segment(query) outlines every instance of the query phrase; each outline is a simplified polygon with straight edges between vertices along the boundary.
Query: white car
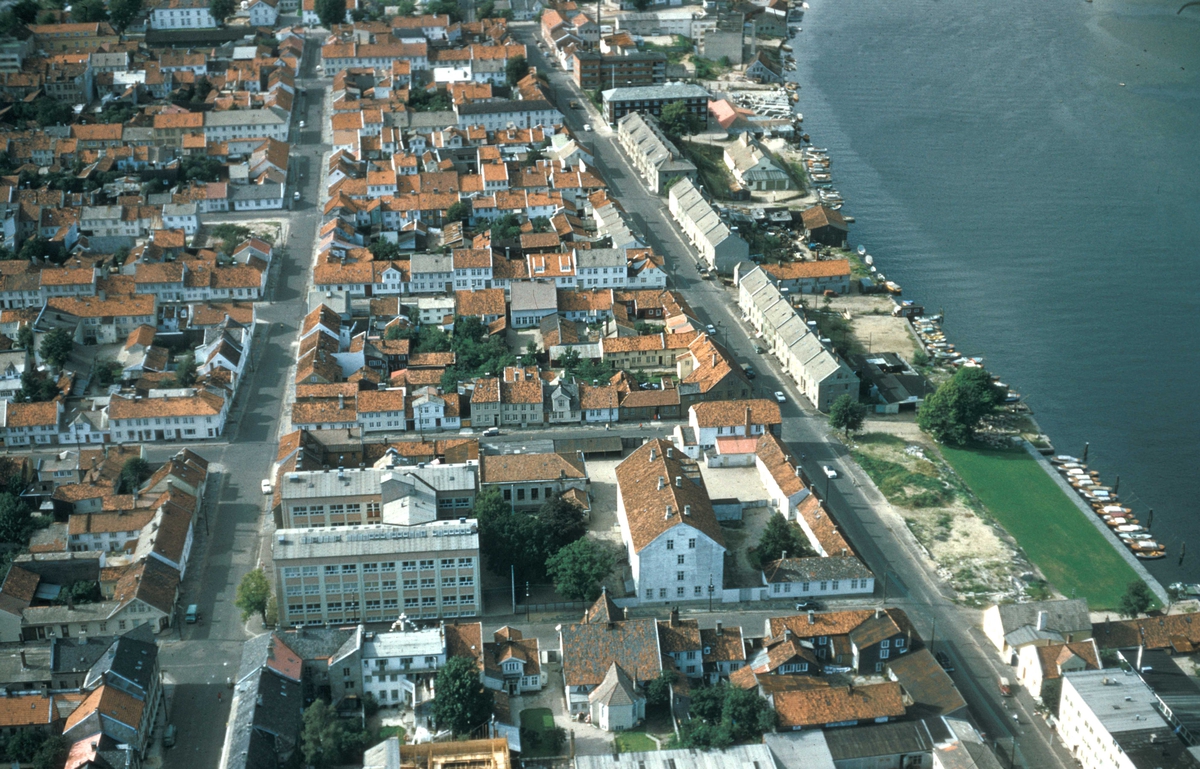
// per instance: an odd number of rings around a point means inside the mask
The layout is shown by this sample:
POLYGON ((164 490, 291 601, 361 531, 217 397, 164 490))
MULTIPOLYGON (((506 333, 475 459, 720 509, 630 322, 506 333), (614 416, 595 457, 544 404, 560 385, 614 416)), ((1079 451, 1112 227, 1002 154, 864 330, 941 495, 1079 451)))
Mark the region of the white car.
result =
POLYGON ((293 199, 297 201, 301 199, 301 194, 299 191, 295 191, 293 197, 293 199))
POLYGON ((306 127, 306 123, 304 120, 300 120, 298 125, 300 129, 304 129, 306 127))
POLYGON ((272 494, 272 485, 270 479, 262 479, 261 484, 262 494, 272 494))
POLYGON ((786 398, 785 394, 781 391, 774 391, 774 397, 777 402, 781 404, 786 402, 786 398))
POLYGON ((837 471, 827 465, 823 465, 822 468, 827 477, 831 479, 835 479, 839 477, 837 471))
POLYGON ((591 132, 592 130, 592 125, 589 123, 585 123, 583 126, 583 130, 586 132, 591 132))

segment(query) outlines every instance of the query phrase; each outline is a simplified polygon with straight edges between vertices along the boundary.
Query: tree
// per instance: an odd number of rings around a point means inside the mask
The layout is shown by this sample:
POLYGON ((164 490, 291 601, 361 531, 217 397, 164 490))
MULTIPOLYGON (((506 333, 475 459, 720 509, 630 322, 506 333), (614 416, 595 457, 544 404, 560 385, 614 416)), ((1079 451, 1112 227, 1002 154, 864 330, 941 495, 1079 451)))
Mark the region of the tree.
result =
POLYGON ((267 604, 271 593, 270 585, 263 571, 259 568, 246 573, 237 587, 235 597, 235 604, 242 612, 242 620, 246 621, 251 616, 256 613, 260 615, 265 625, 267 604))
POLYGON ((549 232, 551 228, 551 221, 546 217, 541 216, 531 219, 530 222, 534 233, 542 233, 549 232))
POLYGON ((471 205, 464 201, 458 201, 450 206, 447 211, 446 216, 447 222, 465 222, 469 220, 472 213, 471 205))
POLYGON ((63 586, 53 603, 60 605, 68 605, 68 596, 72 604, 87 604, 99 602, 103 599, 99 583, 95 581, 79 580, 63 586))
POLYGON ((29 403, 52 401, 59 393, 56 381, 43 372, 30 368, 22 373, 20 390, 16 397, 17 401, 29 403))
POLYGON ((802 557, 816 555, 799 527, 789 522, 781 515, 771 515, 757 545, 750 552, 750 562, 758 569, 771 562, 782 558, 784 552, 789 557, 802 557))
POLYGON ((438 672, 435 683, 436 696, 433 705, 434 717, 438 727, 449 729, 456 735, 468 734, 491 718, 493 707, 493 698, 480 681, 480 673, 474 658, 452 657, 438 672))
POLYGON ((514 240, 520 237, 521 233, 521 222, 515 214, 508 213, 496 218, 493 222, 489 232, 493 243, 502 240, 514 240))
POLYGON ((531 341, 526 345, 525 352, 520 359, 520 365, 525 366, 534 366, 537 362, 538 349, 536 343, 531 341))
POLYGON ((233 14, 235 9, 234 0, 209 0, 209 10, 215 22, 219 25, 223 25, 226 18, 233 14))
POLYGON ((331 28, 336 25, 345 23, 346 4, 345 0, 316 0, 315 5, 315 9, 321 25, 327 28, 331 28))
POLYGON ((551 551, 555 551, 584 537, 587 531, 587 527, 582 508, 560 496, 545 502, 538 511, 538 516, 551 532, 551 539, 548 544, 551 551))
POLYGON ((668 705, 670 700, 670 689, 676 678, 674 671, 663 670, 657 678, 653 679, 647 683, 645 694, 647 707, 662 707, 668 705))
POLYGON ((569 373, 574 373, 579 366, 581 361, 580 353, 572 346, 562 353, 559 359, 559 364, 563 370, 569 373))
POLYGON ((444 15, 449 16, 451 22, 461 21, 462 19, 460 6, 457 0, 435 0, 426 5, 426 13, 433 15, 444 15))
POLYGON ((18 331, 16 343, 18 347, 28 350, 32 349, 34 342, 34 334, 32 324, 26 323, 21 325, 18 331))
POLYGON ((139 489, 142 483, 152 475, 151 467, 142 457, 133 457, 124 462, 119 478, 119 493, 130 494, 139 489))
POLYGON ((514 87, 529 74, 530 68, 525 56, 517 56, 507 60, 505 67, 506 79, 507 83, 510 87, 514 87))
POLYGON ((704 127, 702 119, 690 111, 684 101, 674 101, 663 106, 658 120, 661 128, 669 137, 677 140, 685 136, 699 132, 704 127))
POLYGON ((616 560, 611 549, 595 541, 584 538, 575 541, 561 548, 548 559, 546 566, 557 591, 567 600, 580 600, 593 601, 600 595, 602 582, 612 570, 616 560))
POLYGON ((29 24, 35 21, 37 14, 40 9, 38 3, 33 0, 21 0, 12 6, 12 10, 17 20, 24 24, 29 24))
POLYGON ((61 328, 56 328, 43 336, 38 352, 42 359, 56 369, 61 369, 69 358, 74 348, 74 340, 69 332, 61 328))
POLYGON ((8 492, 0 492, 0 541, 17 544, 24 544, 28 542, 29 536, 33 528, 33 524, 28 506, 18 497, 8 492))
POLYGON ((109 13, 104 4, 103 0, 82 0, 84 1, 72 6, 72 17, 75 22, 87 23, 106 21, 109 19, 109 13))
POLYGON ((970 440, 975 427, 981 418, 991 411, 998 399, 998 394, 986 371, 980 368, 960 368, 951 379, 940 385, 936 391, 926 397, 918 412, 917 419, 918 425, 940 442, 962 445, 970 440))
POLYGON ((416 7, 414 0, 401 0, 397 5, 397 13, 401 16, 411 16, 415 13, 416 7))
POLYGON ((765 732, 774 728, 776 721, 776 713, 754 689, 745 690, 723 684, 713 687, 704 687, 692 691, 690 709, 693 718, 681 726, 678 744, 683 747, 704 749, 725 747, 734 743, 756 740, 765 732))
POLYGON ((644 10, 650 6, 651 0, 633 0, 634 7, 639 12, 644 10))
POLYGON ((8 738, 4 746, 4 752, 9 760, 22 763, 31 762, 47 739, 47 735, 43 732, 32 729, 21 729, 8 738))
POLYGON ((320 769, 345 763, 360 749, 367 735, 349 731, 342 720, 324 699, 317 699, 304 711, 301 738, 302 753, 307 764, 320 769))
POLYGON ((1146 612, 1153 603, 1154 597, 1147 585, 1142 580, 1136 580, 1129 583, 1125 592, 1120 600, 1118 609, 1121 615, 1132 619, 1146 612))
POLYGON ((174 376, 179 385, 183 387, 189 387, 196 382, 197 374, 197 370, 195 356, 193 350, 188 350, 175 359, 175 371, 174 376))
POLYGON ((368 250, 373 254, 376 260, 385 261, 392 261, 400 258, 402 254, 397 244, 389 240, 381 238, 371 243, 368 250))
POLYGON ((184 158, 181 164, 181 174, 184 181, 193 181, 215 182, 220 178, 223 167, 222 163, 214 157, 203 155, 192 155, 184 158))
POLYGON ((451 341, 449 336, 439 328, 433 325, 421 327, 419 334, 415 352, 421 353, 434 352, 448 352, 451 348, 451 341))
POLYGON ((840 396, 831 404, 829 414, 829 426, 835 430, 842 430, 847 438, 850 433, 862 429, 866 414, 866 407, 851 395, 847 393, 840 396))
POLYGON ((64 764, 72 743, 65 737, 59 735, 47 738, 38 750, 33 759, 33 769, 60 769, 64 764))
POLYGON ((142 7, 142 0, 109 0, 109 12, 111 24, 119 31, 123 32, 130 22, 140 14, 142 7))

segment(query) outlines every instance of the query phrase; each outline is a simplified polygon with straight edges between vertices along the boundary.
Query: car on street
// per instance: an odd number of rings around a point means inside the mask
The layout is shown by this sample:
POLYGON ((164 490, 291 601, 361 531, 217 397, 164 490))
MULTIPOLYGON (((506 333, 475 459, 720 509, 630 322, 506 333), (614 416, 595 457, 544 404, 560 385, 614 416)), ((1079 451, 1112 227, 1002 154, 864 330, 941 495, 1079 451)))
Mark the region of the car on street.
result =
POLYGON ((948 673, 953 672, 955 669, 948 655, 943 651, 939 651, 935 653, 935 658, 944 671, 948 673))
POLYGON ((293 195, 293 199, 297 201, 301 199, 301 194, 299 191, 295 191, 293 195))
POLYGON ((168 748, 172 747, 176 744, 177 734, 177 727, 173 724, 168 724, 164 732, 162 740, 162 746, 168 748))
POLYGON ((589 123, 585 123, 583 126, 583 130, 586 132, 591 132, 592 130, 592 125, 589 123))
POLYGON ((839 477, 838 472, 834 469, 827 465, 823 465, 822 468, 826 476, 831 479, 835 479, 839 477))
POLYGON ((706 327, 706 332, 711 336, 715 336, 717 332, 716 327, 709 323, 706 327))
POLYGON ((189 624, 195 624, 199 618, 198 605, 192 604, 187 606, 185 617, 185 622, 189 624))
POLYGON ((802 601, 796 603, 795 608, 797 611, 818 610, 822 608, 820 602, 811 599, 802 601))
POLYGON ((753 347, 753 351, 757 354, 763 354, 765 349, 758 345, 754 345, 753 347))
POLYGON ((774 397, 777 402, 781 404, 786 402, 786 398, 785 394, 781 391, 774 391, 774 397))
POLYGON ((580 105, 579 106, 579 102, 576 100, 571 100, 570 103, 570 107, 573 109, 578 109, 580 105))
POLYGON ((270 479, 262 479, 261 484, 262 494, 272 494, 272 485, 270 479))
POLYGON ((500 430, 496 427, 491 427, 486 429, 482 433, 482 437, 492 437, 500 435, 500 430))
POLYGON ((300 120, 298 126, 299 124, 299 128, 304 129, 306 126, 306 121, 304 120, 300 120))
POLYGON ((748 364, 743 364, 742 369, 746 377, 751 380, 755 379, 757 375, 753 367, 748 364))

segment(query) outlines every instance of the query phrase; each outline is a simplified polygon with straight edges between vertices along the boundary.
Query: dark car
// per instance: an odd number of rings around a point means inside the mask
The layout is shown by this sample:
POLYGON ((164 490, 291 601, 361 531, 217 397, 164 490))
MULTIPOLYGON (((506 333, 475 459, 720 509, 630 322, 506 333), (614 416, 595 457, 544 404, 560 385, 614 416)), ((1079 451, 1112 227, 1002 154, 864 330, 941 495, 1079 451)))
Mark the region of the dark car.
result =
POLYGON ((747 378, 752 380, 756 378, 756 373, 752 367, 748 365, 744 365, 742 368, 744 373, 747 378))
POLYGON ((822 608, 820 603, 818 601, 809 599, 811 600, 804 600, 796 603, 796 611, 817 610, 822 608))
POLYGON ((935 658, 939 664, 947 673, 954 672, 955 669, 948 655, 942 651, 935 652, 935 658))

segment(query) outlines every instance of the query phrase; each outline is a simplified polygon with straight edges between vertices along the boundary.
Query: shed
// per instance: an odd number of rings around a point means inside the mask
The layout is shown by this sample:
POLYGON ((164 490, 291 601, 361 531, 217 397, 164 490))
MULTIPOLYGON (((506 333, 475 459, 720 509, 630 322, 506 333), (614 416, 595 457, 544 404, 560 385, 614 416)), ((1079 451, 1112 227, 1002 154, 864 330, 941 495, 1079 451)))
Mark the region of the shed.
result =
POLYGON ((802 220, 805 228, 808 232, 810 241, 832 246, 845 246, 847 239, 849 228, 843 216, 837 211, 822 205, 818 205, 802 211, 802 220))

